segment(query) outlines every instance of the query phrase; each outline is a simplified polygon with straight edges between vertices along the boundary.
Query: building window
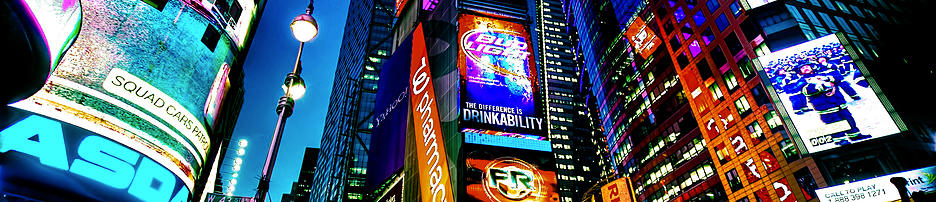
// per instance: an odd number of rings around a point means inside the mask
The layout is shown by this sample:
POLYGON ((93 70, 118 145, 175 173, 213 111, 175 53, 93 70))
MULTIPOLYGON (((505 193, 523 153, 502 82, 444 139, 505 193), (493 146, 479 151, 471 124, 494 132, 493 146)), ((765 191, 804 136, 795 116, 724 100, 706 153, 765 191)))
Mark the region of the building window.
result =
POLYGON ((722 51, 717 45, 716 47, 712 49, 710 54, 713 61, 716 67, 720 69, 721 67, 727 63, 727 60, 725 55, 722 51))
POLYGON ((738 4, 738 1, 734 1, 732 2, 734 3, 730 4, 730 8, 733 13, 735 17, 737 17, 742 13, 742 9, 741 8, 738 4))
POLYGON ((702 32, 701 38, 706 45, 709 45, 715 38, 715 37, 711 29, 710 28, 706 28, 706 30, 702 32))
POLYGON ((720 31, 724 31, 730 24, 727 18, 724 14, 721 14, 715 21, 720 31))
POLYGON ((690 54, 691 52, 692 57, 696 57, 701 51, 701 47, 697 40, 693 40, 690 45, 689 48, 690 54))
POLYGON ((724 73, 723 78, 727 88, 728 88, 729 92, 733 92, 738 89, 736 88, 740 85, 739 84, 735 76, 731 70, 729 69, 728 71, 724 73))
POLYGON ((757 105, 759 106, 768 104, 770 102, 769 98, 760 84, 759 84, 752 88, 751 89, 751 93, 757 105))
POLYGON ((706 20, 706 18, 703 12, 702 13, 700 9, 700 11, 696 12, 694 16, 693 17, 695 23, 697 27, 702 26, 703 24, 706 20))
POLYGON ((685 12, 684 12, 682 7, 678 7, 674 13, 674 16, 677 22, 682 22, 682 21, 686 16, 685 12))
POLYGON ((788 162, 794 161, 800 158, 799 152, 798 151, 796 147, 790 139, 786 133, 786 131, 780 131, 780 132, 782 139, 779 143, 779 145, 786 160, 788 162))
POLYGON ((722 93, 718 87, 717 83, 713 83, 707 87, 709 88, 711 95, 712 93, 713 100, 720 100, 723 98, 723 94, 722 93))
POLYGON ((749 125, 748 124, 747 129, 754 144, 755 145, 759 144, 760 142, 766 139, 764 134, 761 128, 756 120, 749 125))
POLYGON ((776 111, 770 111, 764 114, 764 118, 767 122, 769 129, 770 127, 772 131, 774 131, 782 130, 782 122, 780 118, 777 114, 776 111))
POLYGON ((707 61, 703 59, 696 63, 697 68, 703 81, 713 76, 713 74, 709 65, 707 61))
POLYGON ((725 39, 725 43, 731 54, 734 55, 743 50, 743 47, 739 39, 736 34, 732 31, 725 39))
POLYGON ((752 112, 751 107, 748 102, 745 96, 741 96, 738 100, 735 101, 735 105, 738 110, 739 113, 742 118, 747 116, 748 115, 752 112))
POLYGON ((752 66, 753 66, 747 56, 743 56, 737 63, 738 66, 741 73, 742 78, 745 80, 750 80, 755 74, 755 73, 752 66))
POLYGON ((721 164, 723 165, 732 159, 730 157, 724 144, 722 143, 723 144, 719 144, 715 147, 716 153, 716 155, 720 163, 721 164))
POLYGON ((736 169, 731 169, 731 170, 725 173, 726 180, 728 181, 729 186, 733 192, 741 189, 743 186, 741 182, 737 172, 736 169))
POLYGON ((720 5, 718 1, 719 0, 708 0, 706 4, 709 12, 712 13, 714 13, 716 9, 717 10, 720 5))

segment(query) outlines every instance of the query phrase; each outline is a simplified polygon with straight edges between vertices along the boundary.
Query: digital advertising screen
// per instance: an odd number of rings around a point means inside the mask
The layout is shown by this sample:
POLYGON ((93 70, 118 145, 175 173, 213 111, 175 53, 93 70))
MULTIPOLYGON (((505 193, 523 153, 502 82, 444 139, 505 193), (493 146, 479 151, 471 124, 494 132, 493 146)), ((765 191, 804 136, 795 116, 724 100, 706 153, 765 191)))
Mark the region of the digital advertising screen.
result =
POLYGON ((461 76, 461 121, 462 128, 471 128, 530 134, 542 134, 545 128, 545 122, 541 114, 536 107, 538 96, 538 86, 530 35, 526 27, 520 24, 491 18, 465 14, 461 14, 458 19, 460 47, 459 56, 459 69, 461 76))
POLYGON ((646 58, 656 50, 656 49, 662 42, 645 23, 642 18, 638 17, 634 21, 630 26, 625 33, 625 35, 633 47, 642 57, 646 58))
POLYGON ((899 133, 905 128, 861 63, 856 60, 835 34, 819 38, 757 58, 758 67, 766 84, 770 83, 770 91, 773 95, 775 104, 783 108, 782 116, 793 125, 786 125, 793 135, 798 135, 808 152, 814 153, 850 144, 899 133))
POLYGON ((186 5, 186 1, 173 1, 157 2, 133 0, 84 0, 80 1, 64 1, 63 5, 74 3, 73 9, 80 13, 80 30, 69 48, 63 52, 60 61, 45 85, 35 95, 9 106, 29 111, 84 128, 99 128, 93 131, 102 137, 138 152, 164 168, 180 180, 190 192, 206 159, 206 154, 212 142, 205 122, 213 121, 221 104, 230 64, 235 60, 238 45, 228 37, 219 37, 214 27, 216 22, 186 5))
POLYGON ((929 194, 936 193, 936 166, 929 167, 901 172, 874 178, 867 179, 846 184, 817 189, 816 193, 821 202, 853 201, 858 202, 885 201, 900 201, 900 193, 897 187, 904 186, 910 194, 920 192, 929 194))
POLYGON ((153 151, 138 151, 125 145, 125 143, 99 135, 110 129, 86 120, 78 121, 73 124, 60 121, 53 117, 64 113, 53 113, 48 116, 22 109, 8 107, 0 124, 0 192, 8 199, 22 198, 30 201, 188 201, 190 190, 181 179, 146 154, 153 151))
POLYGON ((555 161, 550 152, 535 151, 483 145, 465 144, 463 147, 465 152, 466 170, 464 174, 466 189, 464 201, 479 201, 510 202, 523 201, 527 202, 554 201, 559 201, 559 197, 555 170, 555 161))

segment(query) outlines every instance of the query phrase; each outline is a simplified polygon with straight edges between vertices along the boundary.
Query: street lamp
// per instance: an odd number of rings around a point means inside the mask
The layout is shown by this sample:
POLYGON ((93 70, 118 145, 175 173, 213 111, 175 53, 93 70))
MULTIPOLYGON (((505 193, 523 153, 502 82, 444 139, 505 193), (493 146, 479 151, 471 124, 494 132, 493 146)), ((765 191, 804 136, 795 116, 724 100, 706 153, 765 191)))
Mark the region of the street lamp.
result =
POLYGON ((268 191, 274 165, 285 124, 286 119, 291 116, 294 104, 294 100, 301 98, 305 91, 305 85, 303 80, 300 76, 302 69, 300 61, 304 44, 306 42, 313 40, 319 31, 317 22, 311 15, 313 8, 313 0, 310 1, 305 13, 298 16, 291 22, 290 26, 293 36, 300 42, 300 46, 293 71, 287 75, 283 85, 284 94, 279 100, 276 109, 278 117, 274 133, 258 186, 255 198, 258 202, 264 202, 268 191))

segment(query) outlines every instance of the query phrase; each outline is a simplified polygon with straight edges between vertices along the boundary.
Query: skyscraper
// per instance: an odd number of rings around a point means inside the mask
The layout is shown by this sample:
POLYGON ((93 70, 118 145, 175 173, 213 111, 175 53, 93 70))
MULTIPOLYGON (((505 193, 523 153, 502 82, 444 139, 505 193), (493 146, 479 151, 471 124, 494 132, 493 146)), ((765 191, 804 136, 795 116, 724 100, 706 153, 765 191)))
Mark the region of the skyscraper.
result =
POLYGON ((560 201, 576 201, 582 198, 583 193, 596 182, 600 180, 604 164, 602 160, 603 143, 599 125, 592 122, 594 115, 589 109, 595 99, 589 99, 589 84, 585 84, 585 69, 577 59, 575 55, 574 44, 571 37, 575 34, 567 22, 562 2, 558 0, 536 0, 533 6, 536 10, 534 27, 537 43, 537 63, 541 78, 545 112, 549 138, 551 142, 553 156, 556 158, 556 178, 558 182, 560 201))
POLYGON ((290 193, 296 202, 306 202, 310 201, 311 186, 313 181, 313 178, 315 173, 320 150, 317 148, 306 148, 300 170, 299 176, 297 180, 294 184, 294 186, 290 193))
POLYGON ((335 77, 326 120, 317 169, 312 185, 312 190, 321 190, 312 194, 311 201, 359 201, 364 199, 364 180, 366 175, 367 155, 366 146, 370 140, 371 119, 373 112, 379 69, 388 57, 391 49, 390 42, 391 35, 390 31, 394 16, 394 2, 390 0, 367 0, 363 1, 351 1, 335 77))

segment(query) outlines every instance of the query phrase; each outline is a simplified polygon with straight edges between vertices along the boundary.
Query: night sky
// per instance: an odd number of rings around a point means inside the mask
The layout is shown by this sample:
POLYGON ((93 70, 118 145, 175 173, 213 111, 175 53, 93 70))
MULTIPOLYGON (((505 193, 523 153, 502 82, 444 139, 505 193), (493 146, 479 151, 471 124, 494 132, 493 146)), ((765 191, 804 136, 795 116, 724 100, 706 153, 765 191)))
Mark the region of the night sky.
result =
MULTIPOLYGON (((304 12, 308 4, 308 0, 288 0, 284 1, 267 1, 244 65, 246 75, 245 82, 245 100, 232 137, 233 143, 219 169, 224 173, 221 177, 226 181, 231 179, 231 167, 235 154, 236 140, 245 139, 249 141, 234 194, 238 196, 254 196, 260 175, 276 122, 275 105, 283 93, 281 86, 286 75, 292 70, 298 50, 299 42, 292 36, 289 26, 293 18, 304 12)), ((318 37, 304 46, 302 59, 303 69, 302 76, 308 89, 304 96, 296 101, 293 115, 288 119, 273 173, 268 199, 272 201, 280 201, 282 194, 290 192, 292 184, 297 179, 305 147, 319 148, 324 121, 332 88, 337 59, 342 39, 349 1, 319 1, 314 2, 315 9, 312 15, 317 21, 321 31, 318 37)))

